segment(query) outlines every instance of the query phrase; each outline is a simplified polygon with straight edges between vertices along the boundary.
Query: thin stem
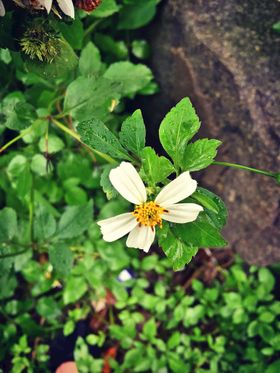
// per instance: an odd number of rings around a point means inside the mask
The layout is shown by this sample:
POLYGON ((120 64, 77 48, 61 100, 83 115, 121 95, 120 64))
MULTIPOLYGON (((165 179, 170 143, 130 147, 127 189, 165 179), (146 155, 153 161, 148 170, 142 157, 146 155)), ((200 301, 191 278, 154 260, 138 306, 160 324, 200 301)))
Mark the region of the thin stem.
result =
POLYGON ((117 160, 116 162, 113 158, 106 154, 98 151, 97 150, 90 147, 86 144, 83 143, 78 133, 70 129, 54 118, 52 118, 52 122, 63 131, 65 132, 82 144, 84 145, 96 154, 98 155, 109 163, 112 164, 117 164, 117 160))
POLYGON ((102 22, 102 19, 98 19, 100 20, 97 20, 94 22, 85 30, 84 37, 85 38, 96 28, 98 24, 102 22))
POLYGON ((0 149, 0 153, 2 153, 4 151, 13 144, 24 137, 26 135, 32 131, 32 126, 30 126, 30 127, 23 131, 17 136, 11 140, 3 146, 0 149))
POLYGON ((277 173, 264 170, 257 169, 252 167, 245 166, 243 165, 226 162, 221 162, 215 161, 211 164, 214 165, 216 165, 228 167, 237 168, 243 170, 244 170, 271 177, 275 177, 277 173))

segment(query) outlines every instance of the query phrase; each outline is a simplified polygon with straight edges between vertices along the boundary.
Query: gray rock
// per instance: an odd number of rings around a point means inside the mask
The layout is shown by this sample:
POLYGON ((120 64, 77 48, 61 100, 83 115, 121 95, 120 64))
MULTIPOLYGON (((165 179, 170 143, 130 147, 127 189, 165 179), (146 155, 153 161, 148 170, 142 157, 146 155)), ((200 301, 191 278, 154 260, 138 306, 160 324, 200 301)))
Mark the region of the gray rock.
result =
MULTIPOLYGON (((152 139, 157 138, 157 129, 161 119, 169 108, 176 104, 182 97, 189 96, 195 106, 202 121, 202 129, 199 135, 221 139, 223 142, 219 154, 218 160, 244 164, 273 171, 280 171, 280 88, 279 49, 280 35, 272 30, 272 25, 280 19, 280 3, 276 0, 172 0, 163 2, 160 13, 156 21, 149 32, 153 48, 152 66, 162 91, 148 101, 144 112, 149 115, 151 126, 148 132, 152 139)), ((223 197, 229 210, 229 222, 223 233, 230 243, 229 245, 251 264, 267 265, 280 260, 280 188, 273 179, 243 171, 216 166, 212 166, 200 175, 200 184, 212 190, 223 197)))

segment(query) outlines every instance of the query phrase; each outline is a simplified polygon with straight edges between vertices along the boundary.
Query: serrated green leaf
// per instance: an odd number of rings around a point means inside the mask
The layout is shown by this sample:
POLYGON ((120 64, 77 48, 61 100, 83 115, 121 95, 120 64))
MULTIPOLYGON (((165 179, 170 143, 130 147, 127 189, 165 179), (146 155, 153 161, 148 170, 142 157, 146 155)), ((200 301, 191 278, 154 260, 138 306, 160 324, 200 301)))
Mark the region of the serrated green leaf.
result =
POLYGON ((143 149, 145 145, 146 135, 146 131, 144 122, 142 114, 140 110, 136 110, 134 113, 123 122, 119 136, 121 144, 123 145, 123 147, 135 154, 140 155, 141 150, 143 149))
POLYGON ((142 167, 140 173, 144 180, 149 184, 154 185, 166 179, 171 173, 176 172, 173 166, 169 160, 163 156, 158 156, 155 152, 151 147, 145 147, 141 153, 142 167))
POLYGON ((217 149, 221 142, 221 141, 213 139, 209 140, 210 139, 200 139, 193 143, 188 144, 185 148, 182 156, 182 160, 180 164, 183 171, 197 171, 205 168, 209 166, 214 160, 217 154, 217 149))
POLYGON ((205 212, 201 212, 196 221, 190 223, 184 224, 175 224, 172 230, 176 236, 188 245, 192 245, 201 248, 207 248, 211 247, 215 248, 222 247, 226 247, 227 243, 222 236, 217 228, 216 228, 210 223, 208 218, 205 212))
POLYGON ((11 240, 16 234, 17 232, 17 217, 16 212, 11 208, 7 207, 1 210, 0 211, 0 242, 3 242, 11 240))
MULTIPOLYGON (((181 239, 180 235, 176 235, 176 232, 170 229, 169 225, 165 223, 163 227, 159 232, 159 244, 162 248, 165 254, 171 262, 175 271, 183 269, 185 265, 191 261, 193 256, 197 253, 199 247, 192 246, 192 244, 187 244, 181 239)), ((186 224, 183 225, 185 228, 186 224)))
POLYGON ((162 145, 165 150, 173 160, 176 166, 182 166, 182 156, 184 152, 185 147, 188 141, 196 134, 200 127, 200 122, 198 117, 189 99, 190 98, 184 98, 166 115, 162 122, 160 126, 159 133, 160 140, 162 145))
POLYGON ((61 216, 58 226, 57 237, 60 239, 67 239, 76 237, 80 235, 88 228, 92 221, 93 217, 93 202, 89 201, 86 205, 82 206, 73 206, 67 207, 65 212, 61 216))
POLYGON ((98 119, 95 118, 90 120, 84 121, 80 123, 77 128, 78 131, 81 136, 81 140, 87 145, 93 149, 109 155, 114 158, 130 160, 130 158, 125 150, 121 145, 119 141, 115 135, 98 119))
POLYGON ((206 189, 198 187, 194 194, 192 194, 191 198, 195 199, 198 203, 204 207, 206 213, 217 228, 220 229, 226 224, 228 214, 227 209, 222 199, 215 194, 206 189))
POLYGON ((136 93, 148 85, 152 80, 153 76, 151 70, 147 66, 140 64, 134 64, 130 62, 127 61, 123 62, 118 62, 113 64, 108 68, 104 74, 104 78, 117 83, 121 85, 121 91, 123 96, 134 97, 136 93))

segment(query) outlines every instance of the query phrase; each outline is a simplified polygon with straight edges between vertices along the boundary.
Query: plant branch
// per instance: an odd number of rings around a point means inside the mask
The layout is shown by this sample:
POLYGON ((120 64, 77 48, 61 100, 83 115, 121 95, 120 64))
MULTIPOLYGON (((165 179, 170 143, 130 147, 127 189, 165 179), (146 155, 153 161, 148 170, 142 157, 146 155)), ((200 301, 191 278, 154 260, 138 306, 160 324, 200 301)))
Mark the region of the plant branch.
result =
POLYGON ((215 161, 211 164, 220 166, 236 168, 239 169, 252 172, 254 173, 261 174, 266 176, 273 177, 273 178, 277 177, 277 173, 264 170, 262 170, 251 167, 238 164, 226 162, 221 162, 215 161))

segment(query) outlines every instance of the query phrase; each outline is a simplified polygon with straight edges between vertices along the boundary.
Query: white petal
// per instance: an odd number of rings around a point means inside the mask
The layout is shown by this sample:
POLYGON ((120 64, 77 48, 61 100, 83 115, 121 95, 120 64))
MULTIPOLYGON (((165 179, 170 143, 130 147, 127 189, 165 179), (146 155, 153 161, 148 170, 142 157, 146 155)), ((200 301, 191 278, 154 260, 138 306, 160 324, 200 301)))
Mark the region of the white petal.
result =
POLYGON ((163 188, 154 201, 163 207, 167 207, 180 201, 188 197, 193 194, 197 187, 197 182, 192 179, 189 172, 184 172, 178 177, 163 188))
POLYGON ((74 19, 75 15, 74 8, 72 0, 57 0, 58 4, 60 8, 63 12, 64 13, 68 16, 74 19))
POLYGON ((116 190, 127 200, 132 203, 136 204, 140 204, 146 202, 147 196, 145 187, 142 180, 134 167, 131 163, 126 162, 122 162, 117 168, 112 169, 109 175, 109 179, 116 190))
POLYGON ((191 203, 182 203, 180 204, 175 204, 168 207, 168 213, 165 213, 162 215, 162 219, 172 222, 177 223, 182 223, 180 224, 191 222, 196 220, 198 216, 199 212, 203 211, 203 207, 197 204, 191 203))
POLYGON ((50 12, 52 5, 52 1, 54 0, 40 0, 39 2, 47 11, 47 13, 51 13, 50 12))
POLYGON ((5 16, 5 8, 3 4, 2 0, 0 0, 0 15, 1 17, 5 16))
POLYGON ((142 250, 146 252, 148 252, 154 240, 155 236, 155 229, 150 228, 152 227, 142 226, 140 228, 138 224, 129 234, 127 239, 126 244, 128 247, 137 248, 142 250))
POLYGON ((131 231, 138 224, 135 218, 132 214, 133 213, 123 213, 125 214, 117 215, 117 216, 100 221, 97 224, 101 227, 101 231, 103 235, 103 239, 108 242, 111 242, 117 240, 125 235, 131 231))

